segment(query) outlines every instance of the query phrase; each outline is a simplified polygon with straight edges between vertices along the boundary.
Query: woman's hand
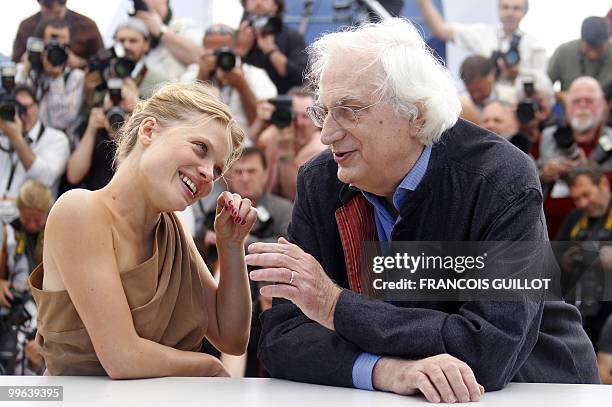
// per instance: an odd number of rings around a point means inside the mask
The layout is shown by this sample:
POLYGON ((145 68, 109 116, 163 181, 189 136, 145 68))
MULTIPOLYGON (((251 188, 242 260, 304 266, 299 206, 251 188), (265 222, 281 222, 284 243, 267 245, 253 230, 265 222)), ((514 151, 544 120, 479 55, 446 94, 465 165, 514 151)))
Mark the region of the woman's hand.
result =
POLYGON ((257 212, 255 208, 251 206, 251 201, 247 198, 243 198, 237 194, 232 194, 225 190, 218 198, 214 226, 216 237, 217 245, 228 244, 235 244, 244 245, 249 233, 257 218, 257 212))

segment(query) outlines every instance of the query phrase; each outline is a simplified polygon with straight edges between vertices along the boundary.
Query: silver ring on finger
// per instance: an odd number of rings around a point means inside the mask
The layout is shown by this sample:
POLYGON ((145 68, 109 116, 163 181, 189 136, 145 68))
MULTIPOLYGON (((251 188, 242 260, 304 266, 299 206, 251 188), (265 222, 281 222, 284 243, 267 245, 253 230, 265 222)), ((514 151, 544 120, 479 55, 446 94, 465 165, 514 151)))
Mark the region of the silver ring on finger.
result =
POLYGON ((294 280, 295 273, 292 269, 291 273, 291 277, 288 283, 290 285, 292 284, 294 280))

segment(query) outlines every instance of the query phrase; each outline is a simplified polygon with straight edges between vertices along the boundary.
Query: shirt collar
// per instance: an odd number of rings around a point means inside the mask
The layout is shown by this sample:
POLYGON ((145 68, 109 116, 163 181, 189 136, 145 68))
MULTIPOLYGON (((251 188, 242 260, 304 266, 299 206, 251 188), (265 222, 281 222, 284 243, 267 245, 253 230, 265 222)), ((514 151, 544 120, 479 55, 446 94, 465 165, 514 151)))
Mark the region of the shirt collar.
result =
POLYGON ((32 141, 30 142, 36 143, 40 135, 41 124, 40 120, 37 120, 37 121, 27 134, 26 136, 32 141))

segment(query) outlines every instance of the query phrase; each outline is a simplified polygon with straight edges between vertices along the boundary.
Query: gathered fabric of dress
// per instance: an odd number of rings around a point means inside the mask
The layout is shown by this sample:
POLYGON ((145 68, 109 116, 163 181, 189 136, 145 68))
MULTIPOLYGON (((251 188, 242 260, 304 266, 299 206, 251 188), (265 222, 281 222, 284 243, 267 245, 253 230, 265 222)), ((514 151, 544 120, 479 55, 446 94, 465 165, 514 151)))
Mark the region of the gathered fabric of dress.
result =
MULTIPOLYGON (((153 256, 133 269, 119 273, 129 305, 136 331, 140 337, 184 351, 199 351, 207 329, 207 315, 205 307, 204 286, 196 260, 198 255, 191 247, 176 216, 172 213, 163 213, 156 228, 153 256)), ((32 293, 38 307, 38 331, 36 339, 47 366, 46 375, 106 375, 83 323, 76 310, 67 291, 50 292, 42 289, 43 268, 41 263, 30 276, 32 293)))

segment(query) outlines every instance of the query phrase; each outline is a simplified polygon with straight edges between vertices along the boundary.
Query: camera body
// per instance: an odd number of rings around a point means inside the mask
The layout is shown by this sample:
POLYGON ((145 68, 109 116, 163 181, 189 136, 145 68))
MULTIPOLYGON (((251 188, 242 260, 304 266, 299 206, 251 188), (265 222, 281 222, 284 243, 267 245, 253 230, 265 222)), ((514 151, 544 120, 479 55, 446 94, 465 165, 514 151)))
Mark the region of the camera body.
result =
POLYGON ((534 99, 535 89, 533 80, 529 81, 525 81, 523 84, 523 87, 525 98, 518 103, 516 111, 517 118, 521 124, 525 124, 529 123, 536 118, 536 114, 540 109, 538 102, 534 99))
POLYGON ((26 48, 28 57, 27 56, 30 67, 30 70, 38 73, 42 72, 43 68, 42 59, 42 55, 45 49, 44 41, 40 38, 34 37, 28 37, 27 44, 26 48))
POLYGON ((125 58, 125 49, 120 43, 116 43, 113 47, 106 49, 101 49, 93 56, 88 60, 88 64, 90 72, 97 71, 101 73, 106 78, 118 78, 122 79, 130 76, 135 67, 136 63, 125 58))
POLYGON ((0 75, 2 87, 0 89, 0 119, 7 121, 13 121, 17 110, 17 104, 14 92, 15 84, 16 67, 14 63, 11 62, 0 65, 0 75))
POLYGON ((291 96, 285 95, 280 95, 275 98, 269 99, 269 103, 274 104, 275 109, 271 116, 269 123, 281 129, 287 127, 291 125, 293 121, 293 113, 292 100, 291 96))
POLYGON ((46 44, 44 48, 44 52, 46 53, 47 59, 52 66, 57 67, 62 66, 66 64, 68 58, 68 54, 66 50, 67 46, 63 44, 58 41, 57 36, 53 35, 50 41, 46 44))
POLYGON ((580 159, 580 155, 579 150, 573 135, 573 130, 568 126, 559 126, 555 131, 553 135, 556 144, 559 149, 564 156, 569 160, 576 161, 580 159))
POLYGON ((272 17, 256 15, 249 15, 246 19, 249 25, 255 29, 265 35, 268 34, 278 34, 282 29, 283 22, 280 18, 276 16, 272 17))
POLYGON ((10 302, 11 307, 7 310, 3 309, 3 313, 0 317, 0 373, 5 374, 13 374, 15 369, 15 364, 18 352, 18 333, 20 328, 33 317, 26 308, 26 304, 30 299, 32 295, 28 292, 21 292, 11 288, 10 291, 13 298, 10 302))
POLYGON ((521 38, 518 34, 513 34, 509 49, 504 52, 499 51, 494 51, 491 57, 491 61, 494 67, 499 70, 497 63, 497 61, 501 58, 507 67, 513 67, 519 64, 521 60, 519 49, 519 45, 521 38))
POLYGON ((127 113, 119 106, 122 100, 122 94, 121 92, 123 83, 123 79, 112 78, 107 81, 107 85, 110 99, 113 105, 112 107, 105 112, 107 120, 113 130, 116 131, 123 125, 127 117, 127 113))
POLYGON ((129 16, 133 17, 135 16, 137 12, 142 11, 148 12, 149 10, 148 6, 147 5, 144 0, 132 0, 133 5, 131 11, 128 12, 129 16))
POLYGON ((237 57, 232 48, 228 47, 223 47, 218 49, 214 52, 216 59, 216 66, 226 72, 230 71, 236 66, 237 62, 237 57))

